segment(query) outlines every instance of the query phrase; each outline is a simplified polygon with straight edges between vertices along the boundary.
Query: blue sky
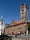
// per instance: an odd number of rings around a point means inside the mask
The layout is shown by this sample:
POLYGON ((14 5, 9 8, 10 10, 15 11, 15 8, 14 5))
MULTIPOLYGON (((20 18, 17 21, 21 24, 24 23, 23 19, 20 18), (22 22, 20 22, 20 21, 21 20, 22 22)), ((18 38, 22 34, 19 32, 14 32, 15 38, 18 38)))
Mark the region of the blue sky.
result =
POLYGON ((0 16, 3 16, 4 23, 9 23, 13 20, 18 21, 16 20, 20 20, 20 7, 22 3, 27 3, 28 7, 28 21, 30 21, 30 0, 0 0, 0 16))

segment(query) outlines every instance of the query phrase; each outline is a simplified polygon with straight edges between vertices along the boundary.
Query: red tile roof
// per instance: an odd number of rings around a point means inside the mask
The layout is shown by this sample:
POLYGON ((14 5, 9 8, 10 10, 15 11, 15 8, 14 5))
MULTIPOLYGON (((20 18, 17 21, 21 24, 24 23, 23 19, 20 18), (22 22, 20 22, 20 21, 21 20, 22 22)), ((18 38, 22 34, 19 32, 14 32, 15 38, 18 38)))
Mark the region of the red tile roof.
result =
POLYGON ((18 21, 12 22, 12 23, 8 25, 8 27, 21 24, 25 21, 24 20, 20 20, 18 21))
POLYGON ((18 21, 17 21, 11 24, 11 26, 23 23, 23 22, 24 21, 20 20, 18 21))

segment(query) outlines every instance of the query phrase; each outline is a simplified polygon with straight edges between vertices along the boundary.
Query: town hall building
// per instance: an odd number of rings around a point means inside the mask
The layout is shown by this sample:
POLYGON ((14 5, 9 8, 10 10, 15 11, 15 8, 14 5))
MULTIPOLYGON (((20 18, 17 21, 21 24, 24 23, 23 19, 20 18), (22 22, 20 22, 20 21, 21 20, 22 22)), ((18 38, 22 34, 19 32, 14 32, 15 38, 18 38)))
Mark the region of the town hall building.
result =
MULTIPOLYGON (((23 3, 20 7, 20 20, 18 21, 14 21, 7 25, 6 24, 5 30, 5 34, 10 34, 8 35, 13 34, 24 33, 26 33, 26 29, 28 20, 28 8, 27 4, 23 3)), ((28 31, 27 30, 27 32, 28 32, 28 31)))

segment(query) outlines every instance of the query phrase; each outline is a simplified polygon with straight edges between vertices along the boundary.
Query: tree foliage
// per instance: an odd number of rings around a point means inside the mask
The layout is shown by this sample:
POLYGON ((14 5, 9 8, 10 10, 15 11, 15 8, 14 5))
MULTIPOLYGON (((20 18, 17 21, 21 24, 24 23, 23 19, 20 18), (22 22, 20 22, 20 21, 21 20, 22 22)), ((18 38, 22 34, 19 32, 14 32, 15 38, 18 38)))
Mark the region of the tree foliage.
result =
POLYGON ((28 24, 28 30, 30 33, 30 21, 28 24))

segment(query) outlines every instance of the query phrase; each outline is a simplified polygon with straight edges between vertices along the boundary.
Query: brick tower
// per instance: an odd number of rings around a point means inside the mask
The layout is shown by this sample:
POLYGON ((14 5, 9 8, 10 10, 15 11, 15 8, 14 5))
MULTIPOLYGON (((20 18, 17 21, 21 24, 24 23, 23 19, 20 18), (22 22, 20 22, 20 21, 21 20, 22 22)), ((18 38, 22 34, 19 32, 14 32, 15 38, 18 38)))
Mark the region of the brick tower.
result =
POLYGON ((26 33, 28 36, 28 29, 27 25, 28 19, 28 8, 27 4, 23 3, 20 8, 20 17, 24 24, 26 24, 25 29, 26 29, 26 33))
POLYGON ((20 8, 20 18, 24 21, 22 22, 27 22, 28 16, 28 9, 27 4, 23 3, 20 8))

